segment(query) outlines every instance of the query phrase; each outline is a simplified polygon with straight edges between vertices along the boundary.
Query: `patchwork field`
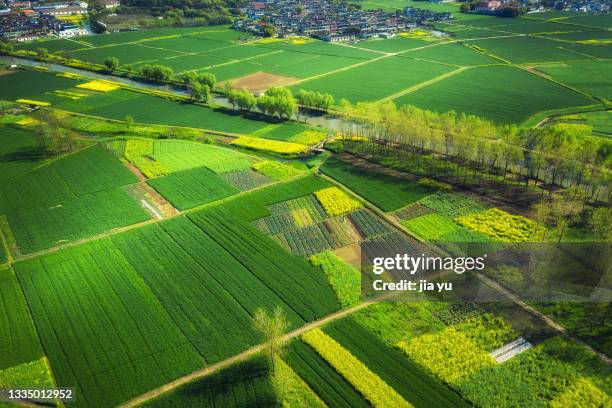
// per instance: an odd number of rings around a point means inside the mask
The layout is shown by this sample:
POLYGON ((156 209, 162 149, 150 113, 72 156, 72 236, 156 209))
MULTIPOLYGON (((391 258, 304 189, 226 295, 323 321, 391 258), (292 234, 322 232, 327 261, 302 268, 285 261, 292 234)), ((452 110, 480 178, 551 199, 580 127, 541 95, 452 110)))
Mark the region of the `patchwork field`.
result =
POLYGON ((407 205, 426 195, 431 194, 433 190, 408 181, 401 181, 396 178, 383 175, 368 174, 338 159, 327 160, 321 170, 324 174, 329 176, 341 183, 373 203, 385 211, 392 211, 407 205))
POLYGON ((143 221, 149 218, 147 214, 134 199, 122 190, 123 186, 137 182, 137 178, 118 161, 99 146, 88 148, 13 179, 0 188, 0 213, 7 215, 10 227, 16 239, 20 251, 25 253, 88 237, 110 229, 143 221))
MULTIPOLYGON (((368 279, 359 266, 382 254, 431 254, 439 249, 463 258, 462 243, 505 245, 534 240, 545 228, 496 195, 485 200, 444 178, 400 173, 397 160, 370 161, 341 151, 341 144, 362 140, 365 129, 321 147, 346 127, 334 121, 332 130, 301 122, 178 101, 170 96, 122 89, 109 82, 53 74, 42 69, 5 73, 0 72, 0 388, 76 387, 77 400, 66 407, 110 407, 153 391, 137 405, 151 407, 469 407, 608 407, 612 389, 610 365, 577 338, 606 354, 611 350, 605 304, 550 303, 532 306, 567 329, 564 335, 517 302, 473 303, 419 294, 410 302, 366 302, 368 279), (35 118, 48 107, 65 111, 58 121, 75 146, 42 151, 46 129, 35 118), (282 353, 258 345, 276 335, 289 334, 282 353), (196 370, 203 377, 183 383, 196 370), (516 353, 503 361, 504 347, 516 353)), ((17 44, 22 51, 44 47, 55 54, 98 62, 114 54, 125 67, 158 62, 179 71, 214 72, 219 80, 253 89, 296 80, 292 88, 331 92, 336 105, 389 99, 440 112, 457 111, 438 120, 432 113, 413 110, 430 128, 431 143, 420 147, 415 166, 438 172, 430 146, 449 142, 449 132, 471 133, 461 113, 478 115, 505 124, 519 124, 539 112, 564 108, 543 125, 592 125, 598 137, 610 135, 609 45, 602 44, 609 21, 593 14, 548 12, 510 19, 459 13, 459 4, 400 0, 363 0, 361 7, 391 9, 407 6, 454 12, 455 20, 434 26, 455 34, 447 37, 415 31, 392 38, 337 44, 302 38, 258 38, 220 26, 160 29, 17 44)), ((506 151, 484 143, 473 150, 478 162, 503 161, 506 151)), ((507 289, 515 289, 516 271, 503 269, 483 272, 507 289)), ((373 132, 392 132, 404 123, 377 119, 373 132)), ((586 135, 583 153, 607 161, 606 145, 591 152, 586 135)), ((496 289, 482 285, 479 293, 484 299, 496 289)), ((581 183, 601 175, 594 170, 581 183)), ((559 178, 572 171, 559 168, 559 178)), ((546 182, 534 185, 545 193, 546 182)), ((601 182, 602 196, 610 189, 601 182)))

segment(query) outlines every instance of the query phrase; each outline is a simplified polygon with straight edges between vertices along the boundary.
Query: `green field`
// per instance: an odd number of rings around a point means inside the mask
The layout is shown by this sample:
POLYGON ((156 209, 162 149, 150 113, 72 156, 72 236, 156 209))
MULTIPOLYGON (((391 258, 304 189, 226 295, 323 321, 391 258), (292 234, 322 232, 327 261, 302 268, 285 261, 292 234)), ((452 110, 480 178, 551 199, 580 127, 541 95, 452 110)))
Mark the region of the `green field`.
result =
POLYGON ((187 209, 224 198, 239 192, 240 191, 208 169, 203 167, 175 173, 171 175, 151 180, 147 182, 176 207, 181 210, 187 209))
POLYGON ((537 67, 538 70, 553 77, 555 80, 573 87, 581 91, 593 96, 608 100, 612 99, 612 63, 608 61, 598 61, 596 62, 580 62, 568 64, 543 65, 537 67))
POLYGON ((461 66, 472 66, 481 65, 500 64, 501 62, 496 59, 465 46, 453 44, 444 44, 438 46, 426 48, 409 52, 403 55, 408 57, 441 63, 446 63, 461 66))
POLYGON ((17 127, 6 125, 0 126, 0 181, 4 183, 17 176, 31 170, 42 162, 39 145, 33 133, 17 127))
MULTIPOLYGON (((502 58, 516 64, 533 64, 547 62, 564 62, 580 60, 595 60, 593 57, 576 52, 573 45, 538 37, 514 36, 516 37, 485 39, 470 41, 470 44, 475 44, 487 51, 486 52, 502 58)), ((585 46, 582 47, 597 49, 598 46, 585 46)))
POLYGON ((481 67, 467 70, 456 75, 396 99, 398 105, 409 104, 439 112, 454 110, 484 117, 503 123, 521 123, 536 112, 553 109, 594 104, 593 100, 525 71, 512 67, 481 67))
POLYGON ((16 265, 17 275, 33 314, 38 332, 59 386, 76 386, 81 405, 96 406, 112 405, 198 368, 203 360, 173 322, 162 305, 115 246, 107 239, 21 263, 16 265))
POLYGON ((425 81, 453 70, 448 66, 422 61, 412 60, 404 57, 392 56, 344 71, 301 83, 292 87, 294 89, 316 90, 331 93, 335 98, 337 103, 342 97, 352 102, 365 101, 372 101, 387 97, 425 81))
POLYGON ((6 369, 41 358, 43 354, 36 330, 28 307, 12 269, 0 266, 0 300, 4 306, 0 309, 0 356, 0 373, 6 369))
POLYGON ((422 197, 432 193, 434 191, 410 181, 401 181, 396 178, 383 175, 368 174, 338 159, 328 159, 321 169, 322 172, 336 180, 373 203, 385 211, 392 211, 418 200, 422 197))
POLYGON ((278 402, 276 392, 270 378, 270 366, 264 358, 259 357, 252 360, 232 366, 220 372, 193 383, 191 383, 172 393, 151 401, 143 406, 151 408, 159 408, 171 406, 177 408, 182 407, 186 408, 191 407, 211 408, 220 407, 235 408, 261 406, 276 406, 278 402))
POLYGON ((0 187, 0 213, 7 215, 10 226, 21 252, 27 253, 92 236, 110 229, 143 221, 149 218, 147 214, 134 199, 122 190, 123 186, 137 182, 138 178, 100 146, 94 146, 52 162, 31 172, 19 176, 0 187))
POLYGON ((416 408, 441 407, 466 407, 470 405, 447 387, 430 376, 420 367, 410 360, 405 358, 400 351, 386 345, 353 319, 347 318, 338 321, 325 328, 325 332, 339 342, 387 383, 391 386, 416 408))

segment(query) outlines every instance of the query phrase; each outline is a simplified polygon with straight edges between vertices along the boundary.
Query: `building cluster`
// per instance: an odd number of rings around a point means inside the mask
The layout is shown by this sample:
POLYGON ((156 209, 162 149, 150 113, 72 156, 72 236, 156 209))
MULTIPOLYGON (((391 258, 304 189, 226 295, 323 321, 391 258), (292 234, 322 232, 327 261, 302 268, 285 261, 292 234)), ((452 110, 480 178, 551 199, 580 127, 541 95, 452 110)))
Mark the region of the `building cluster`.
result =
POLYGON ((392 12, 388 12, 381 10, 364 10, 351 4, 326 0, 268 0, 250 2, 244 11, 245 17, 234 21, 234 28, 259 34, 263 34, 266 26, 274 26, 276 33, 280 36, 302 35, 318 38, 329 41, 342 41, 375 36, 391 36, 394 32, 406 30, 424 21, 440 21, 452 18, 451 13, 436 13, 429 11, 412 8, 407 8, 403 13, 399 10, 392 12))
POLYGON ((72 2, 51 3, 33 0, 5 0, 4 4, 0 0, 0 5, 5 4, 0 10, 0 38, 17 41, 28 41, 47 36, 54 35, 63 38, 87 34, 87 30, 74 23, 69 17, 87 14, 88 3, 80 1, 72 2))
MULTIPOLYGON (((519 7, 525 10, 529 13, 533 13, 542 12, 547 10, 544 6, 541 1, 535 0, 482 0, 475 6, 474 11, 483 14, 496 14, 498 10, 504 7, 519 7)), ((554 3, 553 9, 558 10, 579 12, 600 13, 606 13, 611 11, 611 6, 612 2, 609 0, 560 0, 554 3)))

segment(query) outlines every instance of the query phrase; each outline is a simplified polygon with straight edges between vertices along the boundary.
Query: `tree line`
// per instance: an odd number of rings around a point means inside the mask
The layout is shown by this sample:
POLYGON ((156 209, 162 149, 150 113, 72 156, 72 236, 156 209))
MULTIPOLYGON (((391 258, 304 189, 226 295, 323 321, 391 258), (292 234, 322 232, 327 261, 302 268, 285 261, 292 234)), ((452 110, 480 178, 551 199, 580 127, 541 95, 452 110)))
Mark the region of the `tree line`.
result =
POLYGON ((554 126, 532 129, 523 129, 513 125, 499 125, 472 115, 458 114, 452 111, 440 114, 409 106, 397 107, 392 101, 381 103, 360 103, 353 105, 346 101, 341 101, 341 109, 346 115, 348 120, 344 121, 340 140, 341 148, 367 155, 379 161, 389 161, 414 173, 465 185, 471 183, 479 187, 492 180, 515 187, 521 183, 525 189, 530 187, 547 188, 550 194, 557 188, 578 187, 586 193, 585 200, 610 202, 612 192, 610 188, 610 166, 612 162, 612 142, 592 136, 581 127, 560 127, 554 126))

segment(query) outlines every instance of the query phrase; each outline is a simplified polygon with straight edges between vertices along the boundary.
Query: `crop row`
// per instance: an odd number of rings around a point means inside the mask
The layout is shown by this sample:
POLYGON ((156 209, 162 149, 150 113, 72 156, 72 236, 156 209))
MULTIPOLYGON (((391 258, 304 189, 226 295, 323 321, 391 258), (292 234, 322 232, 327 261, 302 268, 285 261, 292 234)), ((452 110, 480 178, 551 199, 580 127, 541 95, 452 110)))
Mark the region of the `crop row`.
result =
POLYGON ((301 336, 303 340, 314 349, 350 383, 375 407, 408 407, 412 406, 384 381, 364 364, 338 343, 319 329, 315 329, 301 336))
POLYGON ((363 238, 368 238, 390 232, 392 228, 369 210, 365 209, 361 209, 351 213, 349 217, 363 238))
POLYGON ((90 406, 106 406, 113 405, 201 367, 202 359, 176 326, 151 290, 109 240, 101 240, 16 264, 17 276, 30 306, 43 347, 50 361, 58 386, 76 386, 80 404, 90 406))
POLYGON ((288 256, 284 249, 273 240, 265 235, 249 224, 240 220, 224 210, 210 209, 190 216, 195 223, 230 253, 296 311, 304 320, 309 321, 322 316, 332 311, 337 310, 339 306, 333 292, 329 286, 324 275, 305 260, 294 256, 288 256))
POLYGON ((424 205, 417 203, 413 204, 396 211, 394 214, 398 219, 403 221, 408 220, 415 218, 432 213, 434 210, 424 205))
POLYGON ((290 344, 287 351, 287 360, 289 364, 294 370, 323 401, 330 407, 347 408, 366 408, 371 406, 345 379, 319 355, 312 348, 298 340, 290 344))
MULTIPOLYGON (((433 377, 411 360, 406 358, 401 351, 382 342, 355 320, 349 317, 335 322, 324 329, 327 334, 337 341, 389 385, 393 387, 399 394, 414 406, 419 408, 440 407, 465 407, 469 405, 449 388, 433 377)), ((415 317, 411 313, 411 318, 415 317)))
POLYGON ((483 210, 488 207, 472 198, 464 196, 459 194, 438 192, 438 193, 422 198, 418 203, 446 216, 451 219, 483 210))
POLYGON ((260 187, 271 182, 272 180, 266 176, 262 174, 249 169, 248 170, 236 171, 221 173, 220 177, 230 184, 236 188, 241 191, 247 191, 255 188, 260 187))

